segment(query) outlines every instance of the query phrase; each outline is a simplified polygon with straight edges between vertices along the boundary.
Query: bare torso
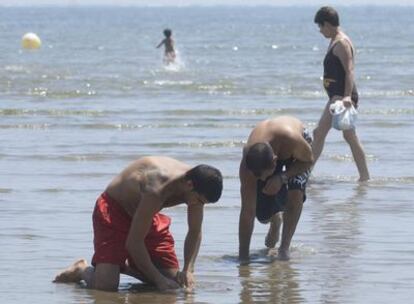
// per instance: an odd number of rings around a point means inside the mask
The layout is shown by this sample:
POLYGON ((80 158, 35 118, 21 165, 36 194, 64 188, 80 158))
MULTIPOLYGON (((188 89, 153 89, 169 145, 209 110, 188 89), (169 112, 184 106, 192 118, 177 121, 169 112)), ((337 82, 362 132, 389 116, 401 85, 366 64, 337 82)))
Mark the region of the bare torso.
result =
POLYGON ((142 198, 145 193, 153 193, 160 196, 163 201, 162 208, 174 206, 183 202, 177 193, 176 197, 170 187, 172 182, 184 174, 190 169, 190 166, 169 157, 150 156, 141 158, 132 163, 113 179, 106 189, 109 196, 119 203, 124 210, 132 217, 142 198))
POLYGON ((261 142, 269 142, 272 147, 274 152, 280 160, 285 160, 291 158, 298 145, 303 146, 303 135, 304 127, 301 121, 291 116, 281 116, 276 118, 265 120, 261 122, 254 128, 249 137, 244 149, 244 153, 253 144, 261 142))
POLYGON ((164 40, 165 48, 165 53, 173 53, 174 51, 174 40, 171 38, 167 38, 164 40))

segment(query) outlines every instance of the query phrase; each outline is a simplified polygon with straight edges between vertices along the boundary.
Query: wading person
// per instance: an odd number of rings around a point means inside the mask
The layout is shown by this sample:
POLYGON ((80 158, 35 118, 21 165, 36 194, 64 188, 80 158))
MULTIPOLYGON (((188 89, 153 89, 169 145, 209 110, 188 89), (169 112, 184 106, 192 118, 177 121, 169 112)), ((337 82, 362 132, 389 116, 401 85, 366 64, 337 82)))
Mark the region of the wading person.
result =
MULTIPOLYGON (((323 84, 329 98, 318 124, 313 133, 313 142, 312 146, 315 162, 317 161, 323 149, 325 139, 332 125, 332 116, 329 111, 330 105, 338 100, 342 100, 345 107, 358 106, 358 94, 354 79, 354 59, 355 51, 352 43, 350 39, 339 27, 339 17, 337 12, 331 7, 321 7, 315 15, 314 21, 319 27, 321 34, 326 38, 330 39, 330 43, 324 61, 324 71, 323 84)), ((343 130, 343 137, 349 145, 359 173, 359 181, 366 181, 370 178, 367 166, 365 154, 362 146, 359 140, 355 129, 343 130)))

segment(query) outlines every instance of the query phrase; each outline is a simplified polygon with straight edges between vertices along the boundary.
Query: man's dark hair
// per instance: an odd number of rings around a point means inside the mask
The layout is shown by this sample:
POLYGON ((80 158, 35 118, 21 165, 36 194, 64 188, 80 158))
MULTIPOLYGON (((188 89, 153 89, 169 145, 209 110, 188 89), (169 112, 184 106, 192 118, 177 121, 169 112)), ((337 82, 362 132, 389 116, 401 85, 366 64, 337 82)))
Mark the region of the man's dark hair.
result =
POLYGON ((324 6, 319 9, 316 14, 314 18, 314 22, 318 24, 323 26, 325 22, 329 23, 333 26, 339 26, 339 16, 337 12, 334 8, 328 6, 324 6))
POLYGON ((163 34, 164 32, 165 37, 169 38, 172 34, 172 31, 171 30, 167 28, 168 29, 164 29, 163 34))
POLYGON ((272 147, 267 143, 256 143, 250 147, 246 155, 246 164, 248 169, 253 172, 254 176, 260 176, 263 171, 271 167, 273 162, 274 155, 272 147))
POLYGON ((193 168, 186 173, 185 177, 192 181, 194 189, 196 192, 204 196, 210 203, 214 203, 218 201, 221 196, 223 187, 223 180, 221 172, 217 169, 211 166, 201 164, 193 168))

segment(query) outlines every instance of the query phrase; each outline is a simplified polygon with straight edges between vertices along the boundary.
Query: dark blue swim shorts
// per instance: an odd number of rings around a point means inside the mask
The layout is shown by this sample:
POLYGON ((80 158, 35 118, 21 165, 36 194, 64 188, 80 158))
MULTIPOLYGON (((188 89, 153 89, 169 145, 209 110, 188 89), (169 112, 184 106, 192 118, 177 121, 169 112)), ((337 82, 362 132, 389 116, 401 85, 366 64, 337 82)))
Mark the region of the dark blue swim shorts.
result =
MULTIPOLYGON (((267 195, 262 192, 267 182, 267 180, 276 175, 288 170, 295 160, 292 158, 287 160, 278 161, 273 175, 272 175, 265 181, 259 180, 257 181, 256 212, 256 218, 263 223, 267 223, 274 214, 284 210, 287 199, 288 190, 302 190, 304 195, 303 202, 306 200, 306 184, 310 175, 310 169, 296 176, 289 178, 288 183, 283 185, 280 190, 276 195, 267 195)), ((303 133, 303 136, 310 145, 313 142, 309 132, 306 128, 303 133)))

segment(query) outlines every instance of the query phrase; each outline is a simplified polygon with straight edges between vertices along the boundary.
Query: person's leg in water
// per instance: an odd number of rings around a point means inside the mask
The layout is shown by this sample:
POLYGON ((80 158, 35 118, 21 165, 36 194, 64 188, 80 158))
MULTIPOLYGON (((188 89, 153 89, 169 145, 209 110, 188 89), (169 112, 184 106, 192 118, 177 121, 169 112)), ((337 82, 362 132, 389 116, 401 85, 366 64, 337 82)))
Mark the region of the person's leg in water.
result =
MULTIPOLYGON (((139 271, 136 268, 128 266, 122 271, 122 274, 128 275, 137 279, 143 282, 144 283, 150 284, 154 284, 149 280, 139 271)), ((175 280, 176 280, 177 274, 179 270, 178 268, 159 268, 157 267, 161 274, 170 279, 175 280)))
MULTIPOLYGON (((287 186, 282 186, 281 190, 275 195, 267 195, 263 193, 263 188, 266 184, 266 181, 259 180, 257 183, 256 215, 256 218, 263 224, 270 223, 269 231, 265 239, 265 246, 269 248, 274 248, 276 244, 279 240, 280 232, 280 227, 282 223, 282 218, 281 214, 287 199, 287 186)), ((277 174, 280 172, 281 168, 277 168, 274 173, 277 174)))
MULTIPOLYGON (((57 275, 53 281, 56 283, 77 283, 84 281, 88 288, 106 291, 117 291, 118 289, 120 278, 120 273, 134 277, 145 283, 152 284, 144 275, 134 268, 127 265, 121 273, 119 265, 104 263, 97 264, 96 267, 90 266, 89 267, 85 259, 80 259, 57 275)), ((164 269, 159 269, 162 274, 168 278, 172 279, 176 279, 178 268, 164 269)))
POLYGON ((104 263, 97 264, 96 267, 89 266, 85 259, 80 259, 70 266, 58 274, 52 282, 59 283, 78 283, 84 281, 88 288, 101 290, 108 291, 117 291, 119 283, 120 275, 120 269, 119 265, 104 263))
POLYGON ((280 229, 282 222, 282 213, 284 212, 278 212, 271 217, 269 230, 267 234, 265 239, 265 243, 266 247, 270 248, 274 248, 279 240, 280 234, 280 229))
POLYGON ((291 241, 296 229, 301 213, 303 205, 304 198, 304 194, 303 190, 297 189, 288 191, 286 207, 283 213, 283 221, 282 238, 281 243, 279 249, 279 259, 284 260, 290 260, 290 252, 289 250, 291 241))
POLYGON ((329 107, 331 103, 332 102, 328 102, 326 105, 321 117, 316 128, 314 129, 313 134, 312 150, 314 159, 314 163, 313 165, 314 167, 318 159, 322 152, 327 134, 331 128, 332 120, 332 116, 329 111, 329 107))
POLYGON ((359 140, 357 135, 355 129, 350 129, 352 130, 344 130, 343 132, 343 136, 346 141, 349 145, 351 149, 352 153, 354 159, 360 176, 359 181, 363 182, 369 180, 370 178, 368 170, 367 165, 365 154, 362 145, 359 140))

